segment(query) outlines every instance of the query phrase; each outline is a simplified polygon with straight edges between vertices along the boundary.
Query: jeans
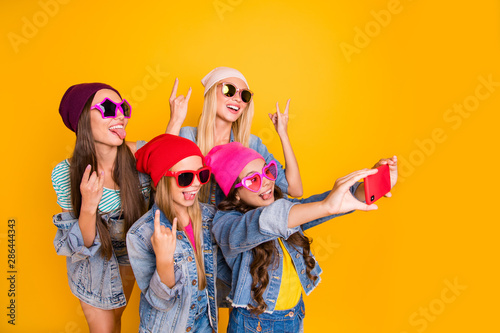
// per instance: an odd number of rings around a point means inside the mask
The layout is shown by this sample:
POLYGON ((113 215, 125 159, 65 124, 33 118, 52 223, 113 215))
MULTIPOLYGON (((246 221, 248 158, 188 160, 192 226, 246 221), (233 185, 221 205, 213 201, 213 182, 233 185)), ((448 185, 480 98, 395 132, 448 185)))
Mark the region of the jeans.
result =
POLYGON ((303 320, 305 313, 304 304, 302 298, 300 300, 294 308, 286 310, 275 310, 272 314, 264 313, 258 316, 251 314, 250 310, 243 308, 233 308, 229 320, 227 332, 230 333, 265 333, 274 332, 295 333, 303 331, 303 320))

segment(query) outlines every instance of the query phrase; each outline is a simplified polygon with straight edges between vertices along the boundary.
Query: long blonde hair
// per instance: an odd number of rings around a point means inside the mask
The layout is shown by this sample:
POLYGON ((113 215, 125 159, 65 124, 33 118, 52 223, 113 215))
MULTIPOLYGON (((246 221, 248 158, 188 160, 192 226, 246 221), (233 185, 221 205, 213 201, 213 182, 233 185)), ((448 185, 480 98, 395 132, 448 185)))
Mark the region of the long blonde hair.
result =
MULTIPOLYGON (((202 243, 202 215, 199 201, 198 200, 198 195, 196 195, 193 206, 187 207, 188 214, 191 220, 195 241, 196 248, 195 253, 195 260, 197 269, 198 281, 198 289, 202 290, 206 287, 206 283, 202 243)), ((172 191, 171 190, 175 181, 172 177, 162 177, 158 183, 156 190, 156 204, 165 215, 171 223, 176 216, 173 199, 171 195, 172 191)), ((178 230, 185 230, 178 225, 178 230)))
MULTIPOLYGON (((214 84, 207 92, 204 99, 203 109, 197 129, 197 144, 204 156, 215 146, 215 121, 217 113, 217 88, 219 84, 214 84)), ((232 130, 235 142, 240 142, 244 147, 249 147, 251 125, 254 113, 254 103, 252 99, 240 116, 232 125, 232 130)), ((210 183, 200 189, 199 195, 202 202, 208 202, 211 189, 215 181, 212 179, 210 183)))
MULTIPOLYGON (((218 84, 214 84, 208 91, 205 96, 202 112, 198 126, 197 135, 197 143, 203 155, 206 155, 215 145, 215 122, 217 111, 217 88, 218 84)), ((253 99, 252 99, 240 116, 232 125, 232 129, 235 141, 240 142, 243 146, 248 147, 249 145, 251 125, 254 113, 254 108, 253 99)))

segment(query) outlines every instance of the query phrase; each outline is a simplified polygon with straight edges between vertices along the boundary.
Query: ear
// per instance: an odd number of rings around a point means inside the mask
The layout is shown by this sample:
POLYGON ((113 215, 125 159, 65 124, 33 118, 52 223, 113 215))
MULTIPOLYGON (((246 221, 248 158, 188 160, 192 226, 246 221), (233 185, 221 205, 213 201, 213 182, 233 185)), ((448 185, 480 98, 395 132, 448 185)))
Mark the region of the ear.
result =
POLYGON ((240 201, 240 199, 239 195, 236 194, 235 197, 237 201, 240 201))

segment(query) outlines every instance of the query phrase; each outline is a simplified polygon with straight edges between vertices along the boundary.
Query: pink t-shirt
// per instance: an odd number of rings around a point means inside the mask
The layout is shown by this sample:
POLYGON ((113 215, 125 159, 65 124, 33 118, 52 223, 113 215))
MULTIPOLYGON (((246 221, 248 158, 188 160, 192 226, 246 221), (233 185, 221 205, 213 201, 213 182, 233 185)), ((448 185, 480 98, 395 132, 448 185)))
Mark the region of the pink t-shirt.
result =
POLYGON ((191 219, 189 223, 185 228, 184 228, 187 235, 195 251, 196 251, 196 247, 195 243, 194 234, 192 227, 192 224, 191 219))

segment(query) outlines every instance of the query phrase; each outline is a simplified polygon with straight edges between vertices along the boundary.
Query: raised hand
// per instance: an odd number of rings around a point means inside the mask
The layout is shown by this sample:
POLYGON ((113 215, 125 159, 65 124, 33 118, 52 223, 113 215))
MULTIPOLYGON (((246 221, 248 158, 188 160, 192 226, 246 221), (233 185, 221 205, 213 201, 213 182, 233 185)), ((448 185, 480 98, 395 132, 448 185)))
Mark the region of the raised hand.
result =
POLYGON ((323 201, 327 208, 329 214, 334 214, 345 213, 354 210, 363 210, 365 211, 374 210, 378 208, 375 204, 368 205, 358 200, 351 194, 350 189, 351 186, 361 179, 378 172, 378 169, 365 169, 356 171, 338 179, 337 179, 331 192, 323 201))
POLYGON ((88 165, 86 168, 82 178, 80 186, 80 190, 82 197, 82 205, 80 211, 85 212, 91 214, 95 214, 98 208, 99 203, 102 197, 103 192, 104 178, 104 171, 101 171, 100 175, 95 171, 90 174, 91 169, 91 165, 88 165))
MULTIPOLYGON (((385 159, 380 159, 372 168, 376 168, 382 165, 387 164, 389 165, 390 176, 391 182, 391 188, 393 188, 397 181, 398 176, 397 163, 397 158, 398 157, 394 156, 393 157, 385 159)), ((387 197, 391 197, 392 195, 390 192, 385 195, 387 197)))
POLYGON ((279 136, 288 135, 287 133, 287 129, 289 117, 288 113, 290 101, 290 99, 288 99, 284 112, 282 114, 280 111, 278 101, 276 104, 276 108, 277 112, 273 114, 269 113, 269 117, 273 123, 274 126, 279 136))
POLYGON ((160 210, 156 210, 155 214, 154 223, 154 230, 153 234, 151 238, 152 245, 157 259, 157 267, 160 263, 163 264, 173 264, 173 258, 176 246, 177 222, 177 218, 174 218, 172 225, 172 230, 160 224, 160 210))
POLYGON ((170 108, 170 121, 183 122, 185 119, 187 114, 188 104, 191 94, 192 90, 190 87, 186 96, 182 95, 177 96, 177 92, 179 80, 176 77, 174 84, 171 95, 169 100, 170 108))

